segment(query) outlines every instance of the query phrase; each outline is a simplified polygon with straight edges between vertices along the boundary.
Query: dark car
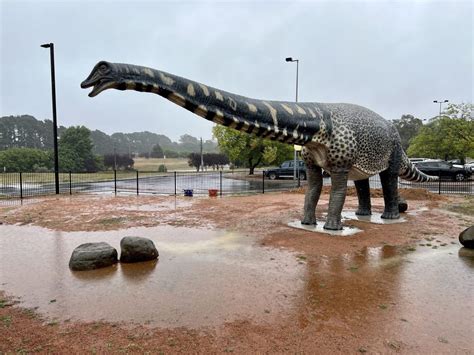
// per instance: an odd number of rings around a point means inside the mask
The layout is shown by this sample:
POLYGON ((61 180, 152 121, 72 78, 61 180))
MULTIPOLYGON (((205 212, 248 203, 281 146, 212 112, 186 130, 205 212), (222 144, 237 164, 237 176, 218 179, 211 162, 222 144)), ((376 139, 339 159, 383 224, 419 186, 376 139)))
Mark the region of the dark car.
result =
MULTIPOLYGON (((270 169, 265 172, 265 176, 272 180, 282 178, 293 178, 294 174, 294 160, 285 161, 281 164, 279 168, 270 169)), ((297 160, 297 172, 301 180, 305 180, 307 175, 306 174, 306 166, 302 160, 297 160)))
POLYGON ((464 167, 460 167, 452 164, 453 163, 442 161, 427 161, 423 162, 420 162, 415 165, 421 171, 428 175, 437 176, 444 180, 447 179, 451 179, 455 181, 463 181, 471 177, 472 173, 470 170, 464 167))

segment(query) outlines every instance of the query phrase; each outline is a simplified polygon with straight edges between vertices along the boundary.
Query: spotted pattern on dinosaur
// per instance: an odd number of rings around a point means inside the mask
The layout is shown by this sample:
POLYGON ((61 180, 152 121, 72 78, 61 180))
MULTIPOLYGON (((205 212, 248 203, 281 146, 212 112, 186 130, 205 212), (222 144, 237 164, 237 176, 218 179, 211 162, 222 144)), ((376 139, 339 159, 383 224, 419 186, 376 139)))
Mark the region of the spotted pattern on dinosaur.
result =
POLYGON ((202 84, 198 84, 203 92, 203 93, 206 97, 210 95, 209 90, 210 89, 206 88, 208 87, 202 84))
POLYGON ((195 97, 194 96, 196 95, 195 90, 193 84, 189 83, 187 87, 187 91, 188 95, 195 97))
POLYGON ((264 138, 303 146, 302 156, 307 165, 308 187, 305 197, 304 215, 302 220, 304 224, 316 224, 315 212, 322 186, 322 168, 331 174, 332 187, 328 210, 328 214, 324 229, 342 229, 341 213, 344 202, 348 179, 354 179, 359 200, 358 214, 371 214, 368 178, 379 173, 384 193, 385 208, 382 217, 390 219, 398 218, 398 177, 414 181, 431 181, 437 179, 421 173, 408 159, 401 147, 400 137, 394 126, 373 111, 357 105, 341 103, 337 104, 310 102, 292 102, 266 101, 245 97, 220 90, 175 75, 136 65, 113 63, 102 61, 96 65, 86 80, 80 86, 84 88, 93 88, 89 94, 92 98, 107 89, 130 90, 154 93, 161 96, 207 120, 264 138))

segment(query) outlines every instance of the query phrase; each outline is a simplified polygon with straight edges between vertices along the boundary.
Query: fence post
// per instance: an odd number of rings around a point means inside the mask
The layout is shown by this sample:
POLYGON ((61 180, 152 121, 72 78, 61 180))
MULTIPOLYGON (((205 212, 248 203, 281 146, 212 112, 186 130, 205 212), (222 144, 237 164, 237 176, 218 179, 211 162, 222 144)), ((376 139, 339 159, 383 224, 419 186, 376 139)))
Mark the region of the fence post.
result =
POLYGON ((301 184, 300 173, 298 169, 298 176, 297 183, 297 187, 300 188, 301 184))
POLYGON ((262 194, 266 193, 265 192, 265 171, 263 171, 262 174, 262 194))
POLYGON ((139 195, 139 173, 137 169, 136 174, 136 194, 139 195))
POLYGON ((114 194, 117 195, 117 172, 115 168, 114 171, 114 194))
POLYGON ((219 192, 220 190, 220 195, 222 198, 222 183, 223 179, 222 181, 223 175, 222 170, 220 170, 219 172, 220 174, 220 178, 219 176, 220 180, 220 187, 219 192))
POLYGON ((174 171, 174 195, 177 196, 177 173, 178 172, 174 171))
POLYGON ((23 193, 22 178, 22 172, 19 173, 20 187, 20 198, 23 199, 23 193))
POLYGON ((438 193, 441 194, 441 171, 439 171, 438 182, 438 193))
POLYGON ((69 192, 71 196, 72 194, 72 174, 70 170, 69 172, 69 192))

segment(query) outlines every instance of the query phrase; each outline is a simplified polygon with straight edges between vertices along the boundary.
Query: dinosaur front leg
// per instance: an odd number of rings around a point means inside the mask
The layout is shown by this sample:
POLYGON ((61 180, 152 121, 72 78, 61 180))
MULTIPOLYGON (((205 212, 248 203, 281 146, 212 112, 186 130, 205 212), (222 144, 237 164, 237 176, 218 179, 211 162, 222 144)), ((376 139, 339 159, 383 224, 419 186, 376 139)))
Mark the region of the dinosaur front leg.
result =
POLYGON ((390 168, 378 174, 380 175, 383 193, 385 206, 384 211, 381 218, 388 219, 397 219, 401 216, 399 215, 398 198, 398 174, 390 171, 390 168))
POLYGON ((301 222, 302 224, 311 225, 315 225, 316 221, 315 210, 321 193, 323 182, 322 173, 322 169, 317 166, 311 165, 307 167, 308 187, 305 195, 304 210, 304 216, 301 222))
POLYGON ((356 215, 371 215, 371 207, 370 192, 369 179, 360 180, 354 181, 358 197, 358 203, 359 201, 357 212, 356 210, 356 215))
POLYGON ((348 171, 341 171, 337 172, 331 172, 331 190, 328 211, 327 219, 323 229, 336 230, 342 230, 341 215, 342 209, 344 204, 346 195, 347 187, 348 175, 348 171))

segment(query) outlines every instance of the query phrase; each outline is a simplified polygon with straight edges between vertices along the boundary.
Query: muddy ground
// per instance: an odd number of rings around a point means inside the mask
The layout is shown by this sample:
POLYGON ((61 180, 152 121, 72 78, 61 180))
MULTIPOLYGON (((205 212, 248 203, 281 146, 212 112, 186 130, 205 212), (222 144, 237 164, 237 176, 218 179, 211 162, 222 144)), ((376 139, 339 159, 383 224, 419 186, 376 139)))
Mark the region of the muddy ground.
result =
MULTIPOLYGON (((338 237, 291 228, 286 224, 300 218, 304 197, 301 191, 217 198, 193 198, 158 196, 111 196, 83 195, 40 198, 20 204, 6 203, 0 204, 0 223, 7 225, 33 225, 59 231, 111 231, 134 227, 168 226, 235 231, 243 238, 250 238, 262 246, 292 251, 305 270, 302 276, 304 287, 295 299, 291 310, 262 321, 269 310, 264 308, 256 318, 235 319, 211 326, 169 327, 108 322, 55 321, 31 308, 25 308, 8 291, 8 285, 0 285, 0 351, 0 353, 33 352, 71 353, 115 353, 119 352, 142 353, 288 353, 473 353, 473 309, 471 296, 474 286, 472 277, 463 275, 447 288, 441 272, 451 269, 462 272, 473 270, 472 258, 464 259, 457 255, 460 247, 457 237, 462 230, 474 224, 474 198, 440 196, 421 190, 402 190, 400 194, 408 200, 410 213, 405 215, 406 223, 384 225, 348 220, 345 225, 361 228, 362 232, 350 237, 338 237), (453 290, 461 290, 459 299, 447 300, 453 290)), ((383 202, 380 191, 374 190, 372 202, 374 212, 383 212, 383 202)), ((344 210, 355 210, 357 203, 354 191, 350 190, 344 210)), ((328 194, 323 194, 318 207, 319 224, 328 203, 328 194)))

